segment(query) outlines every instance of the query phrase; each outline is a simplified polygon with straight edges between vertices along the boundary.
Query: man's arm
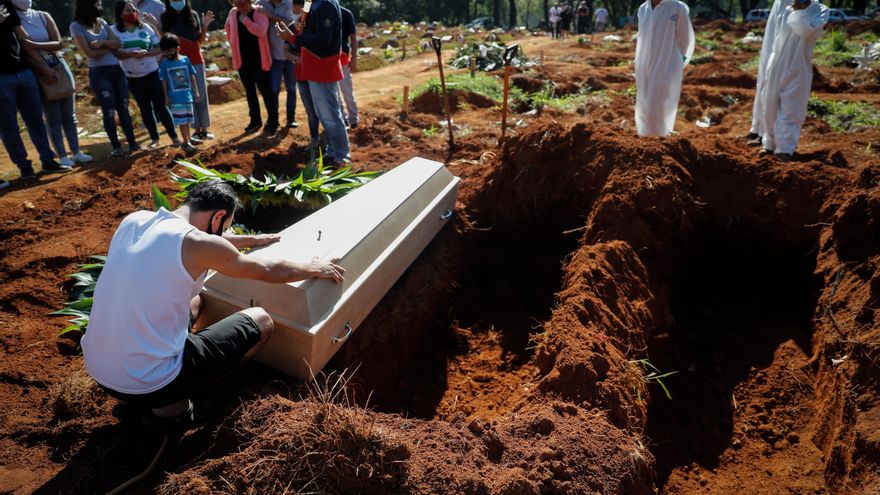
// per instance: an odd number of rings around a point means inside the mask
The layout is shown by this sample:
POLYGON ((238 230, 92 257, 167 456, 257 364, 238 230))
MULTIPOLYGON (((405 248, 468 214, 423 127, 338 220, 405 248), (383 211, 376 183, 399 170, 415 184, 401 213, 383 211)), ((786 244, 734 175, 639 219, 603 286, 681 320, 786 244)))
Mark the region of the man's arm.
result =
POLYGON ((282 260, 268 260, 240 253, 230 241, 221 237, 210 235, 194 229, 184 239, 182 255, 184 265, 194 279, 210 268, 230 277, 259 280, 271 283, 285 283, 314 278, 322 278, 332 280, 337 283, 342 282, 345 269, 335 264, 339 259, 326 261, 315 259, 307 263, 299 263, 282 260))
POLYGON ((238 250, 252 248, 274 243, 280 241, 280 235, 276 234, 243 235, 230 234, 223 234, 223 238, 227 240, 238 250))
POLYGON ((350 64, 349 64, 351 72, 357 72, 357 67, 358 47, 359 49, 356 32, 350 35, 350 64))

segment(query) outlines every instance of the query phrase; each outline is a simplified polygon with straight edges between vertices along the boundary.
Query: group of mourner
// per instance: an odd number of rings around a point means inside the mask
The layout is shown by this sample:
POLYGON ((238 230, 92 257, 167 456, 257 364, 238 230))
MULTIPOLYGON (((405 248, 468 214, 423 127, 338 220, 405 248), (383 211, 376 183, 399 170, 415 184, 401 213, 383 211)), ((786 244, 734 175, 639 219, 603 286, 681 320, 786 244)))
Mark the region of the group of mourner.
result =
MULTIPOLYGON (((113 20, 104 20, 102 0, 76 0, 74 20, 70 25, 71 38, 88 59, 89 85, 100 104, 104 130, 111 144, 113 157, 140 150, 129 109, 129 94, 135 99, 143 125, 150 137, 149 149, 160 145, 159 121, 173 144, 190 153, 202 142, 212 139, 205 64, 202 49, 215 16, 211 10, 199 14, 187 0, 120 0, 115 3, 113 20), (117 118, 126 141, 124 147, 117 133, 117 118)), ((357 42, 354 14, 333 0, 316 0, 306 14, 303 0, 234 0, 224 25, 233 63, 246 93, 250 119, 243 131, 274 136, 280 130, 279 96, 283 81, 286 92, 286 127, 296 128, 297 90, 306 115, 311 143, 316 146, 322 126, 328 143, 325 164, 350 160, 347 128, 358 126, 358 111, 353 92, 351 73, 357 66, 357 42), (258 93, 262 98, 267 118, 264 125, 258 93)), ((42 173, 62 173, 93 158, 80 150, 75 105, 75 82, 71 71, 61 54, 62 41, 58 27, 49 12, 32 9, 32 0, 0 0, 0 36, 3 46, 0 62, 0 122, 3 144, 26 184, 38 178, 21 137, 17 119, 19 112, 40 159, 42 173)), ((0 181, 0 190, 10 186, 9 181, 0 181)))
MULTIPOLYGON (((775 0, 768 17, 760 55, 751 127, 746 138, 752 145, 763 146, 762 153, 771 154, 784 161, 790 161, 800 138, 801 129, 806 117, 811 87, 813 50, 829 17, 829 9, 817 0, 775 0)), ((681 89, 683 70, 693 54, 695 39, 687 5, 679 0, 647 0, 638 10, 638 35, 634 65, 637 91, 635 110, 636 129, 640 136, 667 136, 673 131, 681 89)))
MULTIPOLYGON (((212 381, 255 355, 269 340, 274 323, 262 307, 247 308, 205 328, 197 322, 202 304, 200 293, 208 269, 233 277, 283 283, 317 277, 341 284, 345 272, 336 259, 296 262, 243 255, 240 250, 279 241, 278 235, 237 236, 227 232, 242 204, 229 184, 212 180, 192 187, 178 210, 140 211, 127 216, 114 234, 103 271, 97 283, 89 325, 81 342, 86 370, 106 392, 120 401, 120 414, 129 409, 161 429, 184 430, 203 420, 209 411, 207 403, 196 400, 212 381)), ((204 64, 200 51, 214 14, 195 14, 188 0, 138 0, 118 1, 112 25, 101 18, 101 0, 78 0, 71 35, 89 59, 89 83, 101 104, 105 128, 116 156, 125 153, 116 133, 116 115, 125 134, 128 151, 138 150, 126 99, 133 94, 154 147, 159 141, 156 117, 172 141, 187 149, 211 137, 204 64)), ((350 158, 346 128, 358 125, 357 109, 351 94, 351 71, 357 68, 353 15, 334 0, 316 0, 306 16, 299 0, 264 0, 253 6, 249 0, 234 0, 225 25, 234 65, 246 90, 250 120, 244 131, 275 134, 279 127, 278 93, 283 80, 287 92, 286 125, 295 128, 296 89, 305 108, 312 142, 316 144, 320 125, 327 135, 327 160, 341 162, 350 158), (262 123, 258 92, 266 108, 267 121, 262 123)), ((15 122, 20 111, 46 172, 65 172, 73 163, 90 160, 78 147, 73 97, 41 100, 40 84, 47 95, 70 71, 56 55, 61 39, 50 15, 30 9, 30 0, 0 0, 0 27, 4 46, 0 68, 0 113, 3 142, 25 179, 35 176, 15 122), (42 115, 50 122, 48 135, 42 115)), ((752 127, 748 137, 782 159, 790 159, 799 137, 810 89, 812 49, 828 17, 828 10, 815 0, 777 0, 770 15, 762 46, 752 127)), ((693 53, 694 37, 687 6, 678 0, 649 0, 638 9, 639 30, 635 61, 637 95, 635 112, 637 132, 643 136, 665 136, 672 133, 684 67, 693 53)))

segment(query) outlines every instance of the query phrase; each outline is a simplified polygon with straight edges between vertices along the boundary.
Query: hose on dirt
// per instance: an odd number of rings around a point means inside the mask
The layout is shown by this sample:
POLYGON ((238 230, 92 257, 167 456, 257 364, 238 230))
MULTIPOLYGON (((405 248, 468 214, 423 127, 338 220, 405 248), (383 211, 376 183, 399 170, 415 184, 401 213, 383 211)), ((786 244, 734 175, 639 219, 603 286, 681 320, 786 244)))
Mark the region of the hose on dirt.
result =
POLYGON ((121 493, 126 489, 135 484, 144 478, 154 469, 165 450, 169 442, 170 437, 167 433, 163 437, 160 447, 151 462, 144 471, 120 485, 105 495, 117 495, 121 493))

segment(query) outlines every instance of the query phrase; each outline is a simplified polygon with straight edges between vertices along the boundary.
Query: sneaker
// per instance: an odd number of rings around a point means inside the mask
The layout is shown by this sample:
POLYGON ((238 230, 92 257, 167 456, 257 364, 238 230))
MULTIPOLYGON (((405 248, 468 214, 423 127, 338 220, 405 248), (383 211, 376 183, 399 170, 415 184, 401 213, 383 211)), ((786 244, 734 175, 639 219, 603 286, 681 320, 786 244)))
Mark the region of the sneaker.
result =
POLYGON ((294 129, 299 127, 299 125, 297 121, 293 120, 294 121, 290 121, 287 126, 290 129, 294 129))
POLYGON ((143 420, 146 425, 164 433, 182 433, 197 427, 206 421, 210 415, 211 411, 210 404, 206 401, 189 401, 189 405, 188 409, 179 415, 168 418, 162 418, 158 417, 150 411, 143 413, 143 420))
POLYGON ((204 131, 199 133, 199 137, 204 141, 205 140, 211 140, 215 138, 215 135, 207 131, 204 131))
POLYGON ((203 142, 198 133, 192 134, 189 142, 194 145, 198 145, 203 143, 201 142, 203 142))
POLYGON ((182 150, 183 150, 187 153, 195 153, 199 150, 189 142, 183 142, 180 146, 182 150))
POLYGON ((86 163, 92 161, 93 158, 91 156, 81 152, 77 152, 71 156, 72 160, 77 163, 86 163))
POLYGON ((111 151, 110 155, 113 157, 121 157, 125 155, 125 152, 120 148, 115 148, 111 151))
POLYGON ((253 133, 259 131, 262 126, 262 123, 250 123, 244 130, 245 133, 253 133))
POLYGON ((4 180, 0 180, 0 190, 5 189, 11 186, 11 183, 8 181, 4 180))
POLYGON ((774 151, 766 148, 761 148, 763 149, 759 152, 759 156, 764 156, 773 155, 774 153, 774 151))
POLYGON ((72 171, 72 167, 67 165, 61 164, 53 160, 52 161, 43 163, 42 170, 43 173, 64 173, 72 171))
POLYGON ((158 148, 160 142, 159 139, 153 139, 155 140, 151 140, 151 142, 148 146, 148 149, 154 149, 158 148))
POLYGON ((266 125, 263 129, 263 134, 267 136, 268 137, 273 137, 277 135, 278 131, 278 127, 276 126, 272 126, 266 125))
POLYGON ((356 121, 349 123, 349 127, 352 129, 356 129, 358 127, 359 123, 356 121))
POLYGON ((24 184, 27 184, 38 181, 38 177, 32 169, 21 172, 21 176, 19 181, 24 184))
POLYGON ((62 167, 66 167, 71 168, 76 164, 72 159, 66 156, 59 158, 58 162, 62 167))
POLYGON ((131 152, 135 152, 141 150, 141 146, 137 143, 133 143, 135 144, 130 144, 128 147, 128 151, 131 152))

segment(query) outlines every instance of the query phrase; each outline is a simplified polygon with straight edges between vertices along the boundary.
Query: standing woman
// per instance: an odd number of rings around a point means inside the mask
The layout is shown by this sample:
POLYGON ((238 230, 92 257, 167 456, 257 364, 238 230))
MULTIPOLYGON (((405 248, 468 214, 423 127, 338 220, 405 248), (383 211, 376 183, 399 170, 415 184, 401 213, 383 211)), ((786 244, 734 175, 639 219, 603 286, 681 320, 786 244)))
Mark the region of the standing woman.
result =
POLYGON ((119 65, 119 61, 107 44, 110 40, 109 25, 101 18, 102 10, 101 0, 76 0, 74 20, 70 26, 70 32, 74 41, 88 58, 89 74, 89 85, 100 103, 104 129, 110 140, 112 148, 111 156, 122 156, 123 152, 117 133, 115 114, 119 115, 119 122, 126 136, 129 152, 138 149, 128 108, 128 88, 125 75, 119 65))
POLYGON ((233 68, 238 71, 242 83, 246 92, 250 120, 243 132, 250 133, 259 131, 262 126, 262 119, 257 91, 261 94, 268 114, 264 133, 273 137, 278 129, 278 102, 271 90, 270 71, 272 64, 268 34, 269 20, 264 13, 254 8, 250 0, 231 0, 233 7, 229 12, 225 25, 225 29, 232 54, 233 68))
MULTIPOLYGON (((75 108, 75 93, 65 98, 50 102, 43 99, 43 109, 48 122, 50 140, 59 158, 59 163, 63 166, 72 166, 76 163, 84 163, 92 160, 92 157, 81 152, 79 146, 75 108), (65 134, 72 154, 68 158, 64 140, 65 134)), ((31 9, 32 0, 13 0, 21 21, 21 25, 31 41, 40 49, 39 56, 33 58, 34 63, 44 64, 48 67, 62 66, 72 81, 72 75, 65 61, 57 52, 62 49, 60 33, 50 13, 31 9)))
POLYGON ((111 46, 117 48, 115 53, 126 76, 129 88, 139 108, 143 122, 152 140, 149 148, 156 148, 159 143, 159 135, 156 124, 155 117, 159 118, 176 147, 179 143, 172 118, 165 104, 165 97, 159 75, 157 55, 161 54, 158 36, 152 27, 140 21, 138 11, 131 0, 118 0, 115 6, 115 25, 110 27, 111 46))
POLYGON ((196 143, 209 139, 213 139, 214 135, 209 132, 210 122, 208 97, 204 61, 200 46, 205 42, 209 26, 214 20, 214 13, 210 10, 200 15, 193 11, 190 0, 164 0, 166 9, 160 17, 161 32, 166 33, 173 33, 179 38, 179 53, 188 58, 196 72, 196 80, 198 93, 202 98, 194 104, 194 132, 191 140, 196 143))

